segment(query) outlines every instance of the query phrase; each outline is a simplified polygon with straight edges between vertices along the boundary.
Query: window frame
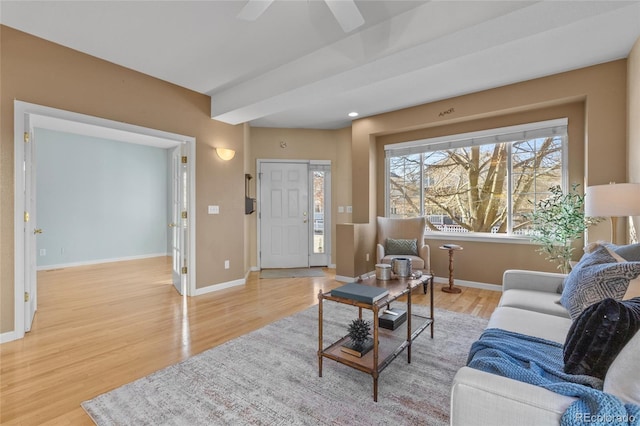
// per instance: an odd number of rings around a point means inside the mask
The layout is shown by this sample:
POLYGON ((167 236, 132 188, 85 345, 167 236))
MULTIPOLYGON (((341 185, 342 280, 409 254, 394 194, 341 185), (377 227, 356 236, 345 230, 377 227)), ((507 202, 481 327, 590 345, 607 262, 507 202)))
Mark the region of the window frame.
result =
MULTIPOLYGON (((473 132, 436 137, 386 145, 384 147, 384 162, 385 166, 384 175, 384 213, 386 217, 390 217, 390 172, 390 158, 406 155, 467 147, 481 144, 500 143, 508 142, 507 148, 508 152, 507 161, 508 175, 506 191, 508 196, 507 231, 503 233, 481 232, 468 232, 462 233, 454 232, 426 230, 430 238, 450 239, 501 242, 516 242, 529 243, 530 237, 513 233, 513 193, 512 147, 514 141, 525 139, 516 137, 520 133, 529 140, 548 136, 537 136, 542 132, 560 129, 564 132, 564 139, 561 145, 561 186, 564 192, 569 188, 569 175, 568 160, 569 144, 568 117, 556 119, 522 124, 473 132)), ((424 174, 425 168, 421 166, 420 195, 420 213, 424 216, 424 174)))

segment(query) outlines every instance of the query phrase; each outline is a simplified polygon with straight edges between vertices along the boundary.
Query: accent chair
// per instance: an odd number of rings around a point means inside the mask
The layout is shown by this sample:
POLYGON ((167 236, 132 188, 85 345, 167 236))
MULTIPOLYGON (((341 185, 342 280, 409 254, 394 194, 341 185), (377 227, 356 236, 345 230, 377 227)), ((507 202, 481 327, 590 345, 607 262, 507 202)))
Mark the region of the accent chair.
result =
POLYGON ((377 263, 385 263, 390 264, 392 259, 398 257, 407 258, 411 259, 412 270, 421 270, 426 273, 430 273, 430 247, 424 241, 424 235, 426 223, 426 217, 408 218, 395 218, 377 217, 377 240, 376 259, 377 263))

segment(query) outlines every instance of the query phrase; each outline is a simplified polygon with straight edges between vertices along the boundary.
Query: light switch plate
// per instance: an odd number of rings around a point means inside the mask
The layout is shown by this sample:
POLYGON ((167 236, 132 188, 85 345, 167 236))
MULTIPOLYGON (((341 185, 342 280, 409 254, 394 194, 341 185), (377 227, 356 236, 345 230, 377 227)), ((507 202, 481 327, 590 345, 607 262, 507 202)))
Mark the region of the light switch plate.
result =
POLYGON ((209 205, 208 208, 208 214, 219 214, 219 206, 217 205, 209 205))
POLYGON ((338 213, 344 213, 344 206, 338 206, 338 213))
POLYGON ((347 206, 346 209, 347 213, 352 213, 352 206, 347 206))

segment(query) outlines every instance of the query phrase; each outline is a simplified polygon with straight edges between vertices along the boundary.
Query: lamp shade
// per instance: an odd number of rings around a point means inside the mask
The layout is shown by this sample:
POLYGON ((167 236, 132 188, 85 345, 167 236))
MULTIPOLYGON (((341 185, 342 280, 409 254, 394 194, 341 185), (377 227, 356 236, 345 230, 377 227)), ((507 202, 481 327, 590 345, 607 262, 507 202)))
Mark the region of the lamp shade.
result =
POLYGON ((640 215, 640 184, 636 183, 621 183, 614 184, 590 186, 586 188, 585 195, 585 216, 592 217, 618 217, 635 216, 640 215))

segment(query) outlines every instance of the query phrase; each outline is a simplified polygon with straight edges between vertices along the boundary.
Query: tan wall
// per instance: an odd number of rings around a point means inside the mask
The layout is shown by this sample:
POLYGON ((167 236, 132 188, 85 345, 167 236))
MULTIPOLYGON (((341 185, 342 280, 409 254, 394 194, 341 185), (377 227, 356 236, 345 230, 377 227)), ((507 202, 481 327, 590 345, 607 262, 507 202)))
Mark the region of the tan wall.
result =
POLYGON ((336 265, 336 277, 354 278, 364 273, 359 271, 372 272, 368 265, 375 260, 376 255, 375 251, 371 252, 367 249, 371 246, 371 235, 375 236, 375 224, 357 224, 349 223, 347 224, 339 224, 337 227, 337 259, 344 259, 336 265), (361 254, 360 256, 353 256, 353 252, 361 254), (369 261, 366 260, 366 253, 369 253, 369 261))
POLYGON ((336 266, 336 275, 346 277, 355 277, 355 271, 356 269, 353 254, 357 252, 356 247, 355 229, 356 225, 349 223, 345 224, 337 224, 336 229, 337 238, 336 239, 336 255, 337 259, 342 259, 336 266))
MULTIPOLYGON (((352 127, 354 222, 364 223, 371 222, 380 208, 384 194, 380 185, 384 172, 377 140, 401 140, 409 135, 446 134, 447 130, 478 127, 490 123, 498 123, 511 117, 527 117, 576 103, 584 104, 584 136, 577 139, 583 144, 583 156, 578 149, 573 149, 570 168, 572 180, 588 185, 626 181, 626 82, 627 60, 620 60, 600 65, 405 109, 357 120, 352 127)), ((540 262, 539 255, 533 253, 535 247, 527 245, 486 243, 475 257, 465 253, 468 263, 456 267, 456 276, 464 280, 499 284, 505 267, 554 270, 554 265, 540 262)), ((609 239, 609 227, 605 224, 591 231, 591 239, 609 239)), ((433 250, 435 273, 441 276, 444 263, 444 253, 433 250)), ((365 254, 358 252, 350 255, 357 259, 365 254)), ((365 264, 364 268, 373 269, 373 264, 365 264)), ((471 248, 475 243, 460 243, 471 248)), ((367 270, 355 270, 357 276, 367 270)))
MULTIPOLYGON (((640 183, 640 39, 638 39, 631 51, 628 58, 628 69, 627 73, 628 83, 628 95, 627 99, 628 111, 627 110, 628 124, 627 146, 628 154, 628 182, 640 183)), ((636 233, 640 232, 640 217, 634 217, 633 220, 636 233)))
MULTIPOLYGON (((336 253, 336 224, 351 222, 351 213, 338 213, 338 206, 345 206, 350 205, 351 195, 351 132, 349 128, 333 130, 262 128, 251 128, 250 159, 250 173, 256 177, 256 159, 312 160, 331 160, 332 166, 332 235, 331 262, 335 265, 336 253), (286 149, 280 146, 281 141, 286 143, 286 149)), ((250 265, 255 268, 258 264, 257 255, 257 215, 253 214, 249 223, 250 244, 250 265)), ((252 179, 251 196, 256 197, 257 179, 252 179)))
POLYGON ((244 207, 243 126, 231 126, 209 119, 211 98, 3 26, 0 30, 1 71, 0 88, 2 95, 0 107, 0 145, 1 149, 0 200, 2 206, 0 220, 0 297, 0 333, 13 330, 14 307, 13 202, 14 190, 13 183, 13 99, 195 137, 196 143, 197 272, 196 281, 199 288, 242 278, 244 274, 243 249, 244 231, 242 214, 244 207), (238 155, 227 164, 218 159, 213 150, 214 145, 236 149, 238 155), (209 216, 205 207, 210 204, 220 205, 221 215, 209 216), (232 267, 228 270, 224 269, 224 259, 230 259, 232 267))

